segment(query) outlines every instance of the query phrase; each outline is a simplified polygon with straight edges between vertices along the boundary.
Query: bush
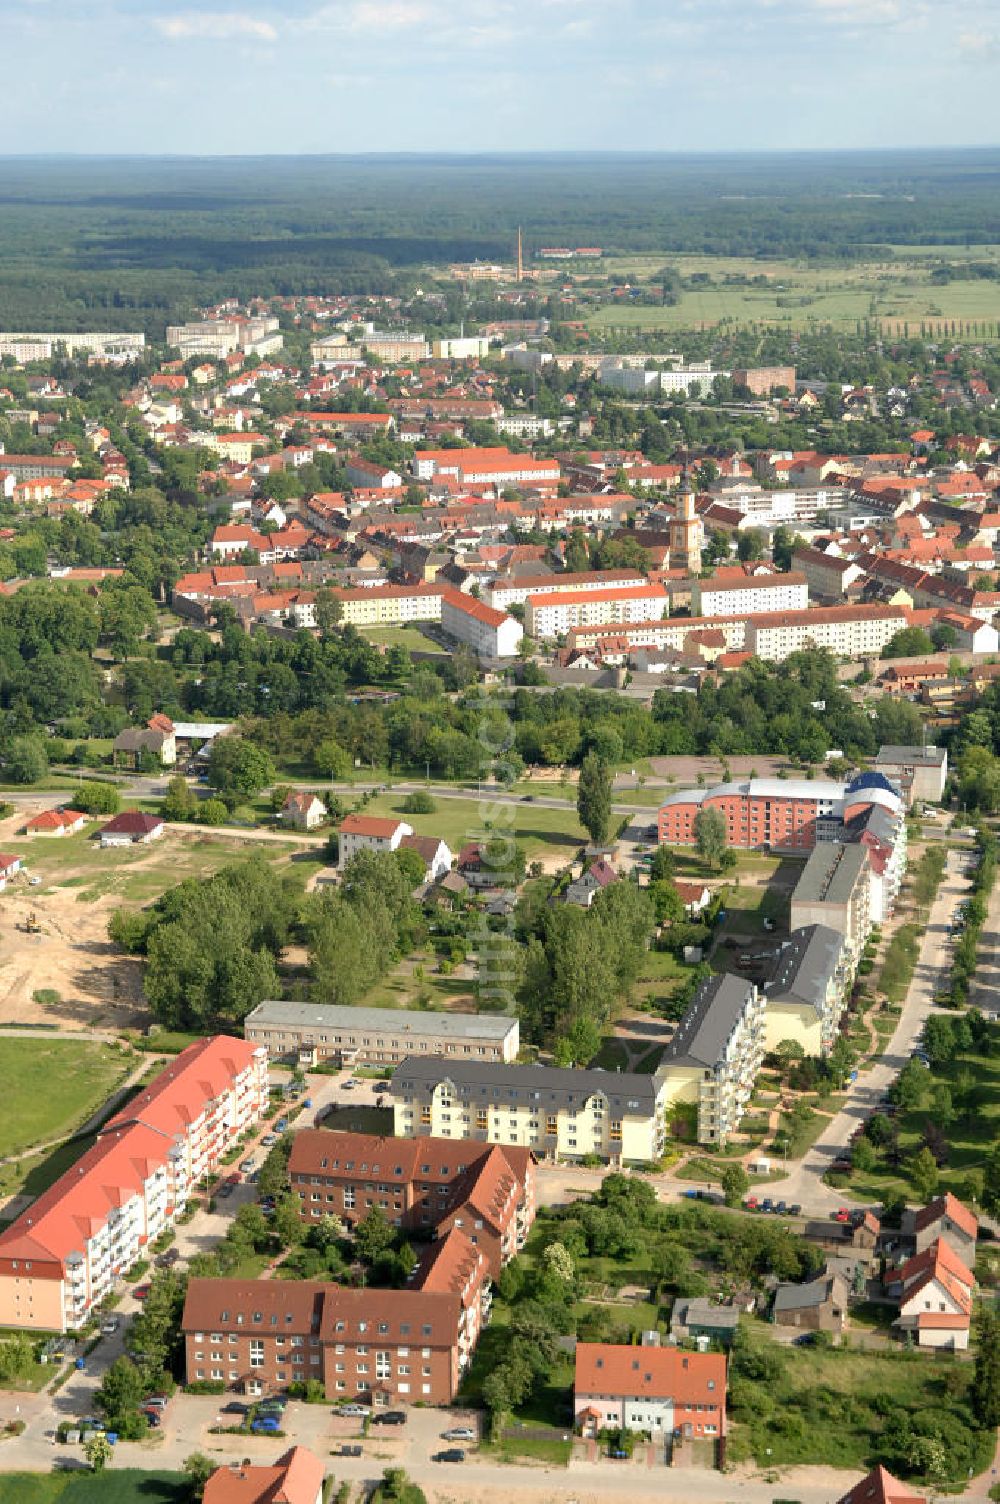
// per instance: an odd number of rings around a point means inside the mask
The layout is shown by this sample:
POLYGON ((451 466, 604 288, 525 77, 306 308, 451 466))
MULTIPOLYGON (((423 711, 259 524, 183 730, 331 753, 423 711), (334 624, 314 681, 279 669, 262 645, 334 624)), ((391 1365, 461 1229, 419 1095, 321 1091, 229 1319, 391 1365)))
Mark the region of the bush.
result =
POLYGON ((89 779, 72 791, 69 802, 71 807, 91 815, 114 815, 120 811, 120 798, 118 789, 114 785, 89 779))
POLYGON ((197 1380, 184 1385, 184 1392, 190 1394, 217 1395, 225 1392, 225 1382, 220 1380, 197 1380))
POLYGON ((402 811, 407 814, 431 814, 436 812, 437 808, 436 800, 428 793, 423 791, 413 791, 403 800, 402 811))

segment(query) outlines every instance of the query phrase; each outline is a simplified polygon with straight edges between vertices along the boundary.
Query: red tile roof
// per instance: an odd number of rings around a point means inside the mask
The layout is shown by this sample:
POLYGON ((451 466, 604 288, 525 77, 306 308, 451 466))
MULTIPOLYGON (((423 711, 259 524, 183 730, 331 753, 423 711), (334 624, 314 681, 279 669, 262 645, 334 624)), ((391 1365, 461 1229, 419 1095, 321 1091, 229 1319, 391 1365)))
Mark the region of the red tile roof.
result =
POLYGON ((577 1399, 589 1395, 632 1396, 646 1398, 673 1398, 675 1405, 710 1404, 724 1408, 726 1391, 726 1359, 722 1354, 683 1353, 677 1349, 579 1342, 576 1349, 575 1392, 577 1399))
POLYGON ((892 1475, 883 1467, 879 1465, 847 1493, 840 1498, 837 1504, 927 1504, 925 1496, 917 1495, 892 1475))
POLYGON ((915 1227, 917 1231, 922 1231, 946 1216, 962 1231, 974 1240, 978 1234, 978 1218, 956 1197, 949 1192, 929 1203, 916 1214, 915 1227))
POLYGON ((341 823, 339 828, 341 833, 366 836, 385 839, 390 839, 403 822, 396 819, 356 814, 349 814, 341 823))
POLYGON ((314 1504, 321 1490, 325 1473, 325 1464, 306 1448, 296 1445, 271 1465, 236 1465, 219 1467, 206 1484, 203 1495, 203 1504, 314 1504))

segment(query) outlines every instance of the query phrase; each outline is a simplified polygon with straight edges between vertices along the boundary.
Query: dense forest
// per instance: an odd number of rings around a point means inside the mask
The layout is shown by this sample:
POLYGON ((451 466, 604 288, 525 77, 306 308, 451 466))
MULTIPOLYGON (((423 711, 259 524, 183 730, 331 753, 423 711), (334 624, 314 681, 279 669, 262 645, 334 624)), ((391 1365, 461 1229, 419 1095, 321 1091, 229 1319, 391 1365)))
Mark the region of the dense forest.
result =
POLYGON ((215 297, 402 289, 417 266, 458 259, 510 257, 516 227, 522 224, 528 244, 601 244, 605 250, 854 259, 891 245, 990 244, 1000 239, 1000 151, 986 150, 834 154, 412 157, 6 159, 0 162, 0 300, 6 326, 143 328, 160 337, 167 321, 215 297))

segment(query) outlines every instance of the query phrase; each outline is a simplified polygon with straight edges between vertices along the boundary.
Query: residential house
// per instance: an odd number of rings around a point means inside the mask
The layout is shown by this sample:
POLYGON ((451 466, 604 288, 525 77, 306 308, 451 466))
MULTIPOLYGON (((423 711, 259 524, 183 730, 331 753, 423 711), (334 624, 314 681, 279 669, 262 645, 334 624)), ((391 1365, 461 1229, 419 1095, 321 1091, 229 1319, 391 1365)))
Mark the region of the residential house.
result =
POLYGON ((450 873, 453 859, 451 850, 442 839, 432 836, 422 836, 412 833, 402 836, 398 849, 414 851, 424 863, 425 873, 425 881, 434 881, 450 873))
POLYGON ((912 1235, 917 1253, 923 1252, 938 1240, 944 1241, 971 1270, 975 1264, 978 1234, 978 1217, 949 1192, 939 1197, 915 1212, 909 1209, 904 1214, 902 1228, 904 1235, 912 1235))
POLYGON ((207 1480, 202 1496, 202 1504, 322 1504, 325 1467, 321 1459, 305 1447, 294 1446, 270 1465, 233 1462, 219 1467, 207 1480))
POLYGON ((27 820, 25 827, 25 833, 30 835, 61 836, 76 834, 85 827, 87 817, 85 813, 68 808, 45 811, 27 820))
POLYGON ((654 1436, 721 1440, 726 1430, 726 1357, 720 1354, 684 1352, 672 1347, 642 1346, 579 1342, 576 1347, 573 1403, 575 1425, 586 1435, 595 1435, 602 1430, 623 1429, 650 1433, 654 1436))
POLYGON ((729 1348, 739 1327, 740 1309, 738 1305, 721 1305, 716 1301, 702 1297, 691 1298, 681 1297, 675 1301, 671 1316, 670 1335, 677 1341, 692 1341, 703 1337, 729 1348))
POLYGON ((569 884, 564 893, 565 902, 584 908, 589 908, 598 894, 617 880, 617 875, 607 860, 601 857, 592 863, 580 877, 569 884))
POLYGON ((905 1262, 893 1284, 899 1286, 899 1314, 894 1325, 901 1331, 915 1333, 918 1346, 964 1351, 968 1348, 971 1322, 974 1275, 948 1243, 940 1239, 905 1262))
POLYGON ((338 865, 341 871, 358 851, 367 850, 378 852, 396 851, 404 836, 413 835, 413 828, 404 821, 392 818, 371 816, 359 813, 352 813, 343 820, 339 828, 339 854, 338 865))
POLYGON ((126 728, 113 741, 113 760, 116 767, 138 769, 147 761, 163 766, 172 766, 176 761, 176 741, 173 730, 167 731, 147 727, 142 729, 126 728))
POLYGON ((883 1466, 878 1465, 857 1484, 838 1500, 836 1504, 929 1504, 926 1495, 918 1495, 894 1477, 883 1466))
POLYGON ((294 829, 308 831, 315 829, 322 825, 328 814, 326 805, 311 791, 290 791, 284 801, 281 811, 282 822, 294 829))
POLYGON ((815 1279, 805 1283, 780 1283, 775 1291, 772 1309, 772 1317, 775 1324, 810 1331, 822 1331, 839 1334, 844 1330, 847 1317, 848 1291, 846 1280, 839 1274, 826 1271, 815 1279))
POLYGON ((20 871, 22 863, 21 857, 8 853, 0 853, 0 893, 6 888, 8 880, 20 871))
POLYGON ((685 913, 689 918, 694 919, 701 915, 711 902, 711 892, 704 884, 693 882, 675 881, 675 886, 684 905, 685 913))
POLYGON ((164 821, 159 817, 133 810, 123 812, 111 819, 101 830, 99 834, 101 847, 119 847, 137 844, 146 844, 161 837, 165 829, 164 821))

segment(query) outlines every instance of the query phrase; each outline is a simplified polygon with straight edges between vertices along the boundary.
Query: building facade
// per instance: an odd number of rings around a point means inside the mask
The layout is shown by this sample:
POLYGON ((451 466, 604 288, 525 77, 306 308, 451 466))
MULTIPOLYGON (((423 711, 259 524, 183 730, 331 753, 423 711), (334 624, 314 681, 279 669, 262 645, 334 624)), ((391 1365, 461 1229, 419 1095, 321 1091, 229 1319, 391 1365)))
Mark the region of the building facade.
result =
POLYGON ((649 1432, 655 1437, 670 1437, 722 1439, 726 1428, 726 1357, 722 1354, 685 1352, 673 1347, 643 1346, 578 1342, 575 1357, 574 1396, 574 1423, 585 1434, 614 1429, 649 1432))
POLYGON ((856 971, 871 929, 871 871, 866 847, 861 843, 820 842, 812 851, 791 894, 789 925, 792 931, 814 924, 821 924, 840 932, 844 938, 845 951, 852 971, 856 971))
POLYGON ((341 823, 338 833, 339 841, 338 866, 342 870, 356 853, 362 850, 378 852, 389 852, 397 850, 404 836, 413 834, 412 827, 404 821, 356 813, 348 815, 341 823))
POLYGON ((665 1051, 661 1066, 667 1080, 671 1103, 691 1100, 697 1104, 697 1141, 722 1147, 737 1129, 748 1104, 763 1059, 765 1038, 764 999, 752 982, 727 973, 703 981, 665 1051))

